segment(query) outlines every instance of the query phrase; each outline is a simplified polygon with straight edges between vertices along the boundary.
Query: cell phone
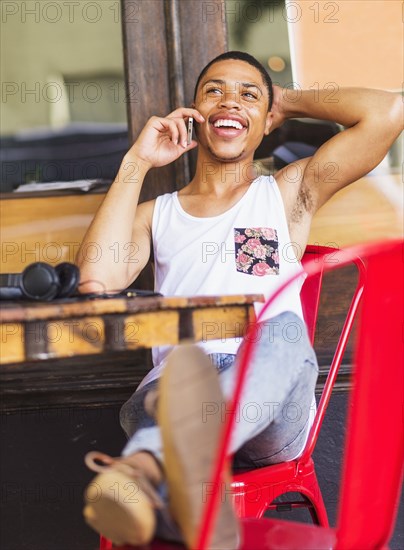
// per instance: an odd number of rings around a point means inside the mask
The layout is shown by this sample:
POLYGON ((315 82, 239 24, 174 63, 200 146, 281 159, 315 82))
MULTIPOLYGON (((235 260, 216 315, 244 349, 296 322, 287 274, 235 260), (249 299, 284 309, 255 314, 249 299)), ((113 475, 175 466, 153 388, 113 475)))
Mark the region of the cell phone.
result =
POLYGON ((188 125, 187 142, 188 147, 191 143, 192 139, 193 125, 193 121, 194 121, 193 117, 189 117, 188 121, 188 125))

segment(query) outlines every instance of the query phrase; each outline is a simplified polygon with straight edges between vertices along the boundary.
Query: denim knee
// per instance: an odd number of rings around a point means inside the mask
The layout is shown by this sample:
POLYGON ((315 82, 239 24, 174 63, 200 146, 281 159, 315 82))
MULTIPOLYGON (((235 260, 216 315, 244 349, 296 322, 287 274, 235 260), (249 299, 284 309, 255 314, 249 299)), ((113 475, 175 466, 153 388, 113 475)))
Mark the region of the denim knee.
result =
POLYGON ((155 419, 148 414, 145 409, 144 404, 145 399, 148 392, 157 386, 157 379, 147 384, 138 391, 135 391, 132 395, 122 406, 119 413, 120 423, 128 438, 130 438, 138 429, 151 427, 156 425, 155 419))
POLYGON ((257 355, 262 356, 279 354, 280 355, 293 353, 305 360, 310 360, 317 370, 317 359, 309 337, 305 323, 298 315, 290 311, 286 311, 268 320, 258 323, 256 332, 251 336, 254 340, 257 355))

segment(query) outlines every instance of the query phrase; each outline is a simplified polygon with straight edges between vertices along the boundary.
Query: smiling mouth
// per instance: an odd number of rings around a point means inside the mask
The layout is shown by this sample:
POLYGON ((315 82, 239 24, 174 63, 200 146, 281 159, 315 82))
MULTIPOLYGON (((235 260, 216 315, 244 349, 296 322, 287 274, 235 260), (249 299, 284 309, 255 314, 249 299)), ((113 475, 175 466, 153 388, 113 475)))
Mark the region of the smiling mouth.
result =
POLYGON ((229 119, 217 119, 212 125, 216 128, 220 128, 224 127, 229 128, 234 128, 240 130, 244 128, 242 124, 238 121, 229 119))
POLYGON ((247 126, 242 124, 240 121, 232 119, 224 118, 219 118, 211 123, 212 127, 215 134, 221 137, 233 138, 237 137, 243 133, 247 128, 247 126))

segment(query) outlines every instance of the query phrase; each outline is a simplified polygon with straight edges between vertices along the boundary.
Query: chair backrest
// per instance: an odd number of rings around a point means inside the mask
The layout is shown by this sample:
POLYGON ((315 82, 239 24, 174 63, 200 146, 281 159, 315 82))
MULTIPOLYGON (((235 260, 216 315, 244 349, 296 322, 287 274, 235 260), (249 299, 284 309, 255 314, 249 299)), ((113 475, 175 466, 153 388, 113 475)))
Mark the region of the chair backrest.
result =
MULTIPOLYGON (((362 258, 375 256, 369 265, 377 272, 373 276, 370 293, 381 295, 380 286, 385 278, 386 258, 393 254, 392 268, 397 269, 398 274, 393 276, 389 268, 389 276, 395 278, 394 285, 382 286, 389 300, 388 314, 392 316, 394 328, 389 335, 389 328, 381 330, 378 338, 378 325, 383 308, 381 298, 369 300, 361 319, 366 315, 366 326, 369 320, 372 329, 370 335, 359 349, 359 357, 363 364, 358 371, 361 384, 372 378, 369 373, 375 347, 380 346, 376 362, 377 380, 368 384, 372 391, 363 391, 351 422, 351 433, 347 448, 347 458, 344 475, 341 510, 339 520, 339 547, 345 550, 369 547, 382 549, 383 545, 374 544, 388 537, 394 523, 391 508, 395 509, 399 491, 398 484, 401 478, 404 453, 404 436, 402 428, 403 384, 403 365, 399 364, 403 351, 395 358, 395 349, 400 343, 400 333, 403 329, 403 312, 396 314, 394 308, 402 308, 403 289, 399 292, 397 286, 403 282, 402 241, 391 241, 386 243, 358 246, 333 253, 334 262, 327 261, 329 256, 323 255, 306 263, 305 269, 309 277, 356 262, 363 275, 365 267, 362 258), (376 524, 382 507, 380 497, 388 498, 393 502, 384 516, 383 528, 379 530, 384 534, 370 544, 357 544, 351 534, 359 508, 366 507, 376 524), (385 450, 394 454, 387 459, 388 467, 384 468, 377 484, 377 499, 375 504, 373 499, 372 482, 378 475, 378 463, 385 458, 385 450), (393 374, 388 383, 379 384, 386 371, 384 357, 393 362, 398 361, 393 370, 393 374), (391 423, 392 428, 386 426, 389 416, 388 405, 392 396, 399 395, 392 411, 397 414, 391 423), (379 387, 392 392, 384 394, 379 402, 369 400, 370 395, 374 396, 379 387), (372 441, 370 448, 359 444, 364 440, 358 435, 363 429, 372 441), (378 431, 374 431, 365 413, 373 408, 372 418, 378 431), (377 417, 378 403, 382 403, 388 409, 377 417), (364 480, 363 463, 369 459, 370 467, 365 470, 369 474, 364 480), (381 260, 377 255, 381 250, 384 256, 381 260), (401 386, 397 393, 394 389, 397 383, 401 386), (349 546, 345 544, 346 540, 355 542, 349 546), (354 506, 350 501, 353 494, 355 502, 354 506), (384 343, 392 348, 386 351, 384 343), (364 482, 356 483, 361 476, 364 482), (373 345, 368 347, 369 338, 373 345), (379 446, 380 439, 385 447, 379 446), (396 437, 399 443, 393 443, 396 437), (362 499, 365 495, 367 502, 362 499)), ((219 444, 214 470, 211 479, 212 491, 207 500, 196 547, 203 550, 207 547, 214 522, 226 459, 236 415, 237 407, 252 354, 255 340, 250 335, 254 334, 255 323, 251 323, 242 349, 235 387, 226 421, 219 444)), ((272 302, 300 275, 295 275, 272 295, 261 310, 256 322, 260 320, 272 302)), ((361 514, 363 520, 357 530, 357 541, 369 528, 369 520, 365 520, 365 514, 361 514)), ((363 340, 364 327, 360 334, 363 340)), ((356 395, 360 383, 356 384, 356 395)))
POLYGON ((354 384, 350 399, 348 422, 348 436, 346 441, 337 527, 337 549, 354 550, 361 548, 385 549, 393 531, 402 484, 404 467, 404 323, 404 276, 403 241, 391 250, 391 245, 376 255, 368 256, 368 275, 363 300, 357 347, 355 357, 354 384))
MULTIPOLYGON (((306 279, 302 286, 301 293, 300 293, 304 318, 312 345, 314 342, 315 332, 317 320, 323 276, 323 268, 321 271, 314 276, 306 279)), ((310 260, 314 258, 316 254, 323 254, 334 251, 334 248, 326 247, 318 247, 314 245, 307 245, 302 261, 303 268, 310 260)))
MULTIPOLYGON (((350 263, 357 268, 357 280, 337 344, 317 409, 316 415, 304 450, 299 460, 303 462, 310 458, 314 450, 320 431, 342 360, 358 309, 366 280, 366 269, 363 261, 359 256, 353 258, 350 263)), ((324 246, 308 245, 302 260, 303 267, 313 261, 319 262, 318 272, 307 278, 302 287, 301 297, 303 312, 309 335, 313 345, 324 272, 327 264, 338 263, 337 255, 338 249, 324 246), (327 255, 326 263, 318 261, 327 255)))

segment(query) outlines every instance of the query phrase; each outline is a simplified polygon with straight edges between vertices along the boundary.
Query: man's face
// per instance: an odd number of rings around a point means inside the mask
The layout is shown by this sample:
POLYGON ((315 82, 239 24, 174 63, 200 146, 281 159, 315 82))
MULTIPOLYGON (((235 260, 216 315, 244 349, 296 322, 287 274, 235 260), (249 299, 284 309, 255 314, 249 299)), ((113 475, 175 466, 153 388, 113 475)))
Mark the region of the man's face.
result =
POLYGON ((213 157, 222 162, 239 161, 251 156, 260 143, 264 135, 269 133, 272 114, 268 113, 269 95, 260 73, 257 69, 244 61, 236 60, 223 60, 212 65, 202 79, 198 87, 195 103, 195 107, 205 118, 206 122, 198 125, 197 134, 200 145, 208 150, 213 157))

